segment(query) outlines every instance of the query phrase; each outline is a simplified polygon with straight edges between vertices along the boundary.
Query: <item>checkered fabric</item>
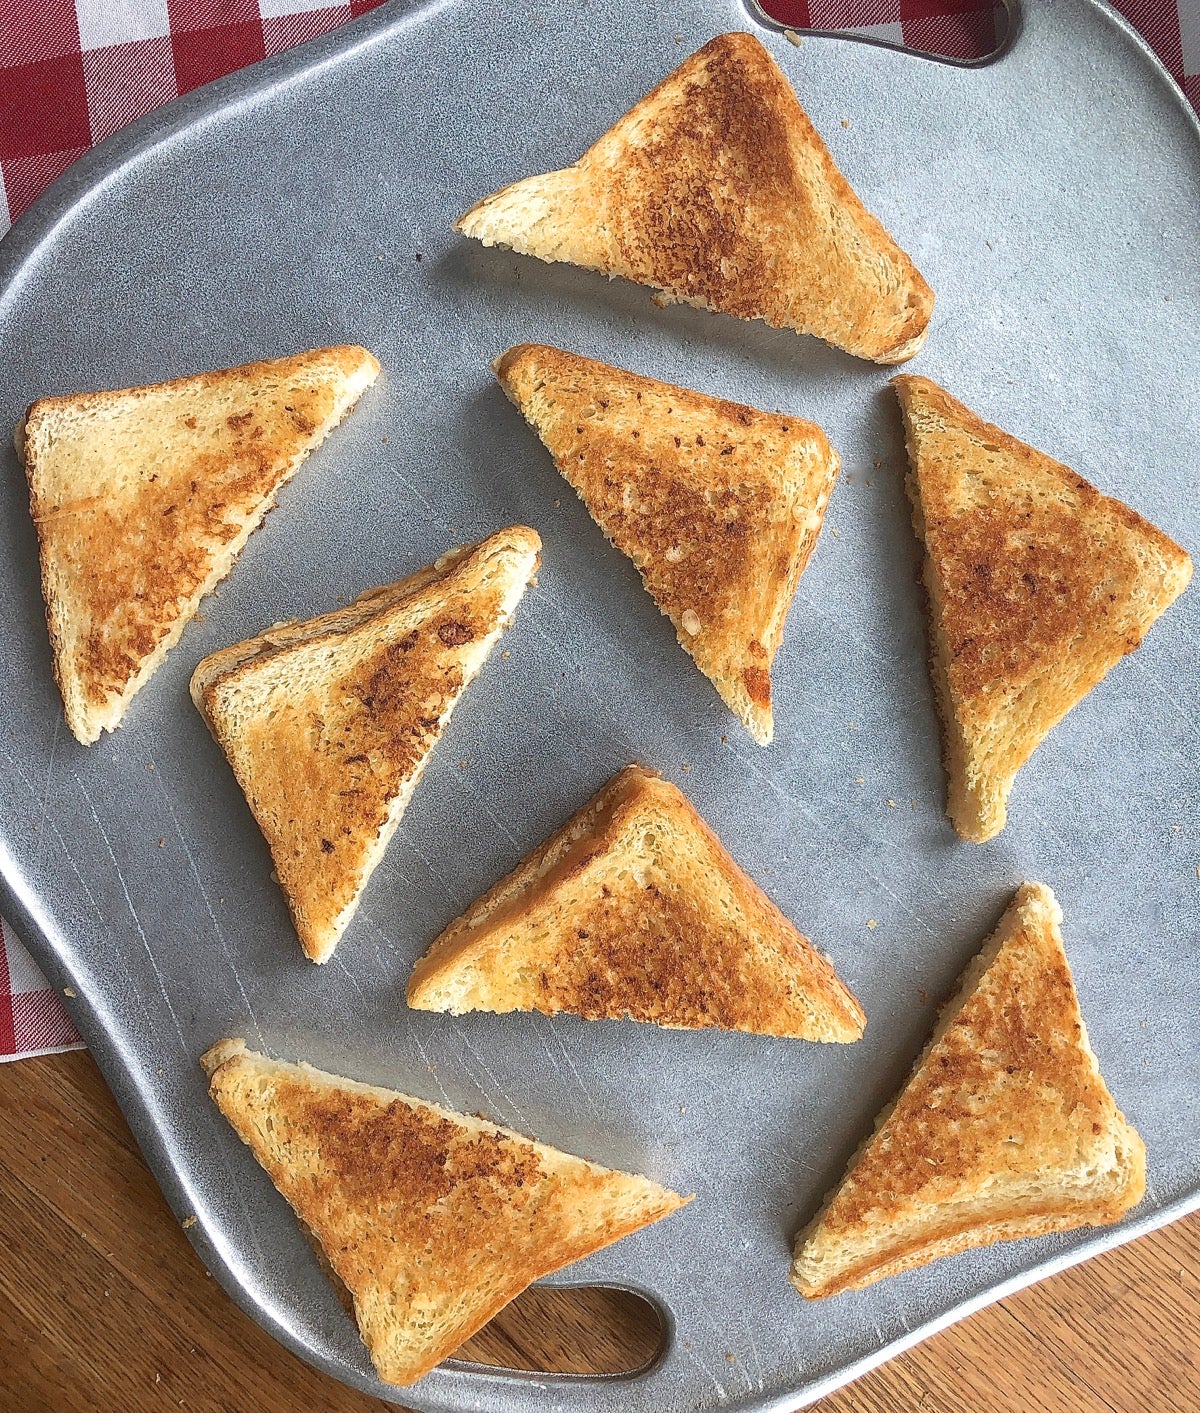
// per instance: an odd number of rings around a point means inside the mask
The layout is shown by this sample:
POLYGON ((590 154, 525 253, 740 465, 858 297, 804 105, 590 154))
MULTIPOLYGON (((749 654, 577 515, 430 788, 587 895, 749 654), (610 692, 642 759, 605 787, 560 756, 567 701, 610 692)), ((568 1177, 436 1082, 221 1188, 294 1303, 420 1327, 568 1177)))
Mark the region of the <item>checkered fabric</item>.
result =
MULTIPOLYGON (((0 0, 0 166, 8 220, 16 220, 41 190, 84 152, 119 128, 165 102, 200 85, 326 31, 380 4, 383 0, 354 0, 333 6, 320 0, 0 0)), ((6 223, 4 206, 0 204, 0 228, 6 223)))
POLYGON ((10 934, 6 935, 4 923, 0 920, 0 1060, 18 1058, 78 1048, 81 1042, 71 1021, 22 946, 10 934))
MULTIPOLYGON (((352 0, 338 5, 316 0, 0 0, 0 234, 80 155, 125 124, 191 89, 326 31, 381 4, 385 0, 352 0)), ((1004 12, 991 0, 760 0, 769 15, 792 28, 850 31, 959 59, 986 56, 1004 35, 1004 12)), ((79 1046, 78 1036, 58 1001, 15 938, 0 925, 0 1060, 79 1046)), ((1200 0, 1113 0, 1154 48, 1195 106, 1200 110, 1200 0)))

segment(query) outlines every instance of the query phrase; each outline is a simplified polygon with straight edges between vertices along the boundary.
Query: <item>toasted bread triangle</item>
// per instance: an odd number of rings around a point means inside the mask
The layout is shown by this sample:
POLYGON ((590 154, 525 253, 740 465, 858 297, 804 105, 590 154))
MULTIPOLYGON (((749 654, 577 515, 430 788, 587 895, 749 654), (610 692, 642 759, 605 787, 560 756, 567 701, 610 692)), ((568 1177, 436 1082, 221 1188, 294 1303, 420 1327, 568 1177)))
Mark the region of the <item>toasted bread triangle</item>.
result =
POLYGON ((1126 654, 1137 648, 1148 628, 1191 580, 1190 556, 1153 525, 1058 462, 982 420, 928 379, 902 374, 893 380, 904 413, 911 470, 907 480, 916 530, 925 547, 924 580, 929 599, 931 670, 942 724, 951 821, 962 836, 980 843, 1000 832, 1006 817, 1006 802, 1017 773, 1049 730, 1126 654))
POLYGON ((388 587, 367 592, 348 607, 304 623, 281 625, 201 661, 192 678, 192 697, 228 759, 267 842, 304 951, 314 961, 327 961, 356 908, 362 890, 386 848, 460 696, 479 670, 507 623, 537 566, 540 539, 528 528, 515 527, 445 556, 435 565, 388 587))
POLYGON ((899 1097, 885 1111, 816 1218, 797 1239, 792 1281, 808 1297, 834 1294, 974 1246, 1117 1220, 1141 1199, 1145 1184, 1145 1145, 1117 1108, 1100 1074, 1086 1034, 1060 931, 1062 914, 1050 889, 1037 883, 1021 887, 994 934, 967 970, 899 1097))
POLYGON ((42 579, 55 672, 70 729, 86 745, 119 725, 134 694, 149 679, 201 602, 223 577, 284 484, 374 381, 380 366, 367 349, 337 346, 128 390, 42 399, 32 405, 17 438, 24 459, 41 555, 42 579))
POLYGON ((405 1095, 251 1053, 242 1041, 226 1040, 202 1057, 214 1101, 318 1242, 351 1297, 358 1328, 381 1379, 396 1386, 414 1383, 457 1348, 530 1283, 659 1219, 690 1201, 644 1178, 604 1168, 486 1122, 405 1095))
POLYGON ((496 362, 496 378, 551 452, 557 466, 611 542, 635 563, 650 594, 675 626, 679 640, 754 738, 765 746, 773 737, 770 673, 798 581, 814 549, 839 462, 820 428, 799 418, 759 410, 667 384, 551 347, 525 344, 512 349, 496 362))
POLYGON ((411 1007, 460 1014, 467 1010, 569 1012, 594 1020, 631 1018, 673 1028, 719 1028, 813 1040, 852 1042, 861 1036, 866 1017, 831 965, 738 867, 678 788, 639 766, 630 766, 438 938, 414 970, 407 992, 411 1007))
POLYGON ((455 224, 462 234, 547 261, 563 261, 651 286, 670 299, 815 335, 860 357, 891 364, 912 357, 925 341, 934 295, 914 265, 852 191, 776 63, 753 34, 731 33, 716 37, 682 64, 622 118, 571 167, 519 181, 482 200, 455 224))

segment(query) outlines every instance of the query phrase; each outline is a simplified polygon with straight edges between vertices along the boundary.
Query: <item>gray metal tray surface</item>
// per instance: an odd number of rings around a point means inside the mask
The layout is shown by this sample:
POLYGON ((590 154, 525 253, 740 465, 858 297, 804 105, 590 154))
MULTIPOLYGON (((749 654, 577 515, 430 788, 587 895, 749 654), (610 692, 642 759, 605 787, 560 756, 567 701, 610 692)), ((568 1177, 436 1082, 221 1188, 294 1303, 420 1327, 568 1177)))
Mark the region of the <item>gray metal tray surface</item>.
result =
POLYGON ((1200 595, 1193 588, 1045 743, 1019 777, 1006 830, 986 848, 960 841, 947 824, 898 414, 886 371, 789 333, 652 302, 646 290, 458 239, 451 218, 503 182, 567 163, 687 53, 726 28, 758 29, 857 190, 919 264, 939 295, 929 344, 914 365, 1013 433, 1063 459, 1194 549, 1198 546, 1200 134, 1170 80, 1123 22, 1094 0, 1027 0, 999 57, 964 67, 844 39, 811 36, 796 48, 732 0, 566 4, 444 0, 382 11, 153 114, 76 166, 0 244, 0 422, 10 427, 35 395, 145 382, 337 341, 364 342, 382 359, 382 379, 301 473, 113 736, 85 750, 68 735, 53 685, 23 475, 10 449, 0 472, 0 862, 6 907, 78 1022, 199 1254, 234 1297, 289 1348, 353 1386, 388 1396, 289 1211, 208 1100, 196 1056, 221 1035, 490 1116, 546 1141, 699 1194, 688 1209, 567 1271, 569 1282, 614 1282, 647 1292, 668 1314, 666 1351, 650 1369, 627 1379, 544 1377, 447 1364, 402 1396, 419 1410, 792 1408, 993 1298, 1200 1205, 1197 1020, 1200 595), (790 1243, 910 1065, 956 976, 1024 878, 1054 886, 1089 1030, 1112 1090, 1150 1148, 1148 1197, 1124 1226, 971 1252, 829 1302, 805 1303, 787 1283, 790 1243), (412 1014, 403 1002, 410 965, 447 922, 632 758, 679 781, 737 858, 837 965, 870 1016, 864 1040, 848 1048, 561 1017, 412 1014), (504 642, 465 697, 348 934, 324 969, 303 959, 247 806, 186 692, 197 659, 282 617, 310 615, 513 521, 540 529, 545 563, 504 642), (626 560, 609 548, 491 377, 488 360, 521 339, 555 343, 674 382, 816 419, 845 465, 776 664, 777 740, 765 751, 751 743, 683 652, 626 560))

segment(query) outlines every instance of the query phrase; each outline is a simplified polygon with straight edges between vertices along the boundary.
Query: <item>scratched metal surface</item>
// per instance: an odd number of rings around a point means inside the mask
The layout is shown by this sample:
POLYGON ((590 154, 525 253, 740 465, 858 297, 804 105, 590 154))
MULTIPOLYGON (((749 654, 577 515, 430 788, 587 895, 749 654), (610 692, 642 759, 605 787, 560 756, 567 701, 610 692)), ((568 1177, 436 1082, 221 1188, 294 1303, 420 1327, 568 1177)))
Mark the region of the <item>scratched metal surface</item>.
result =
MULTIPOLYGON (((156 114, 76 168, 0 246, 0 421, 9 426, 35 394, 140 382, 341 339, 368 343, 386 371, 349 422, 307 466, 114 736, 83 750, 66 733, 52 683, 22 478, 11 450, 0 470, 0 865, 13 911, 87 1037, 203 1259, 244 1306, 295 1351, 357 1387, 385 1392, 285 1207, 206 1100, 195 1057, 222 1034, 495 1117, 559 1145, 699 1193, 688 1210, 571 1270, 570 1280, 622 1282, 651 1293, 672 1316, 663 1360, 635 1380, 539 1379, 447 1366, 404 1395, 419 1410, 782 1408, 813 1396, 985 1300, 1197 1204, 1200 1073, 1192 979, 1200 962, 1197 843, 1200 594, 1188 593, 1128 661, 1058 728, 1020 777, 1007 830, 985 849, 957 840, 946 823, 896 413, 884 371, 790 334, 652 304, 644 290, 482 249, 451 234, 450 218, 501 182, 568 161, 691 48, 722 29, 756 25, 732 0, 550 7, 477 0, 385 12, 156 114), (806 1305, 786 1283, 790 1241, 911 1061, 953 979, 1024 877, 1057 889, 1084 1009, 1113 1091, 1150 1144, 1150 1195, 1126 1228, 972 1253, 829 1303, 806 1305), (680 781, 749 871, 835 960, 871 1016, 865 1040, 850 1049, 539 1018, 414 1016, 402 1004, 408 968, 439 928, 633 757, 680 781), (546 563, 505 642, 466 697, 335 960, 321 971, 302 960, 249 812, 185 692, 198 658, 282 616, 310 614, 513 520, 540 528, 546 563), (820 420, 845 466, 777 663, 778 737, 769 751, 751 745, 683 654, 626 562, 607 547, 488 375, 488 359, 521 338, 557 342, 664 378, 820 420)), ((1122 23, 1087 0, 1037 0, 1001 59, 972 70, 837 39, 765 37, 855 186, 928 274, 939 295, 931 340, 916 365, 1012 431, 1068 461, 1193 547, 1200 545, 1197 504, 1200 140, 1179 95, 1122 23)))

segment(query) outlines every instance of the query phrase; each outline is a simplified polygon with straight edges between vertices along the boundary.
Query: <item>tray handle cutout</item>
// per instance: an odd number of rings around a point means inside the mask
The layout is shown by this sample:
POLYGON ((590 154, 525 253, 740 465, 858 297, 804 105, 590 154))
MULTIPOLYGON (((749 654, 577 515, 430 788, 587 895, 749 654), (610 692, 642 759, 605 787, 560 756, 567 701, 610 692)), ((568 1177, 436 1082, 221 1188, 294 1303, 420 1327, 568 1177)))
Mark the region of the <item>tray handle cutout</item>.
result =
POLYGON ((810 0, 744 0, 745 7, 754 22, 784 35, 794 43, 802 43, 805 37, 839 38, 898 51, 955 67, 976 68, 987 66, 1002 57, 1012 45, 1021 22, 1024 0, 998 0, 994 3, 977 3, 957 16, 961 32, 939 49, 936 29, 929 20, 911 21, 903 28, 900 20, 878 23, 855 30, 831 29, 820 24, 829 11, 810 0))
POLYGON ((666 1347, 666 1321, 659 1303, 644 1292, 627 1285, 538 1283, 523 1292, 460 1349, 448 1364, 465 1369, 501 1370, 555 1376, 622 1379, 642 1374, 659 1362, 666 1347))

